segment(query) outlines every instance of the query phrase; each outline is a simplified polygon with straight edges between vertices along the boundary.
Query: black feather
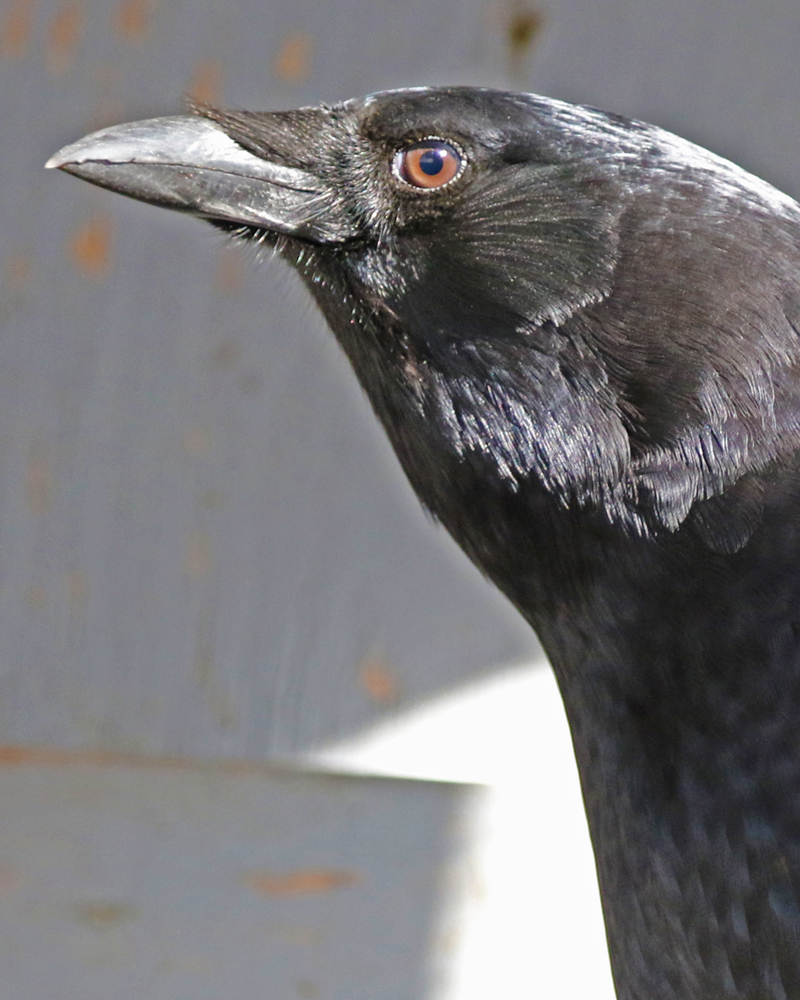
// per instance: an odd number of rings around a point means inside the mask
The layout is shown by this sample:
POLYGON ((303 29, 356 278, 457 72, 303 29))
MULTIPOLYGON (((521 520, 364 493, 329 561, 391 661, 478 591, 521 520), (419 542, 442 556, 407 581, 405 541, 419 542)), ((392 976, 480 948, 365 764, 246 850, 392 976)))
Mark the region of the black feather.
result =
MULTIPOLYGON (((553 663, 569 716, 597 862, 616 986, 621 1000, 794 1000, 800 993, 800 206, 768 185, 714 155, 651 126, 537 97, 467 88, 390 92, 332 107, 283 113, 200 111, 248 153, 283 167, 268 205, 276 224, 253 225, 244 209, 265 191, 255 159, 220 210, 180 189, 180 204, 277 249, 301 274, 343 347, 419 498, 535 627, 553 663), (433 136, 466 156, 464 172, 439 190, 416 190, 392 169, 399 151, 433 136), (307 217, 295 232, 280 211, 283 198, 307 217)), ((93 165, 84 156, 60 164, 88 179, 147 198, 137 166, 124 175, 93 165)), ((149 198, 169 205, 163 184, 149 198)))

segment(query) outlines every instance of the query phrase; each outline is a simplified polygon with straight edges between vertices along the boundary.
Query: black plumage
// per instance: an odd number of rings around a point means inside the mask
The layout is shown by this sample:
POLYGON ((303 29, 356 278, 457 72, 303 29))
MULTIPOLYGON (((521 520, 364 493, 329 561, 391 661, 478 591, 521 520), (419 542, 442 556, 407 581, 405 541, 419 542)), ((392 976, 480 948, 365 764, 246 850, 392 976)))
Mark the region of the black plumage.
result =
POLYGON ((61 151, 50 164, 135 197, 203 216, 245 238, 272 246, 298 269, 345 351, 421 501, 530 621, 552 661, 569 717, 596 857, 616 987, 621 1000, 794 1000, 800 993, 800 208, 794 201, 724 160, 654 127, 544 98, 469 88, 422 89, 285 113, 226 112, 201 107, 195 115, 137 123, 98 133, 61 151), (411 149, 428 149, 430 171, 419 186, 404 165, 411 149), (454 179, 437 187, 436 172, 442 157, 453 157, 454 179))

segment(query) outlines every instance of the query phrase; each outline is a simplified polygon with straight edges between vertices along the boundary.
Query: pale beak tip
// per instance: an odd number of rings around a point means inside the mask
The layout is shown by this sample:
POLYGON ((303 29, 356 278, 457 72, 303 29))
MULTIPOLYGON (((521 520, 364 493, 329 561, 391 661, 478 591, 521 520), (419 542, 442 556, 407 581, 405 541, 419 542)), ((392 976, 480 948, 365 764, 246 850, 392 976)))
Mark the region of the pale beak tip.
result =
POLYGON ((45 169, 53 169, 62 167, 70 163, 70 157, 63 155, 69 147, 65 147, 52 155, 44 165, 45 169))

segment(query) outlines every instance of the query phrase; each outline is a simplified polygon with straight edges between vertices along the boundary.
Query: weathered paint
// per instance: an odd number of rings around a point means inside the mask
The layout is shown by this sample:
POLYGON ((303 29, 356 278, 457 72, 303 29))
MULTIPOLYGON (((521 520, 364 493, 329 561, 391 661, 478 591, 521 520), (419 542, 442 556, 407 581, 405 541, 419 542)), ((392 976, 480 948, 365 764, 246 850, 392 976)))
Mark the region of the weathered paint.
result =
POLYGON ((152 0, 122 0, 116 11, 115 24, 116 30, 120 38, 127 42, 140 44, 150 36, 152 29, 151 21, 153 4, 152 0))
POLYGON ((10 0, 0 20, 0 57, 12 60, 22 59, 27 53, 30 41, 32 26, 32 12, 35 0, 10 0))
POLYGON ((304 82, 310 75, 314 50, 314 40, 308 32, 302 31, 295 31, 284 37, 273 61, 273 71, 280 80, 290 84, 298 84, 304 82))
POLYGON ((46 53, 48 71, 54 75, 61 75, 67 72, 74 63, 84 30, 84 12, 82 4, 76 0, 70 0, 58 8, 53 16, 49 26, 46 53))
POLYGON ((464 786, 319 775, 245 761, 229 765, 4 746, 0 751, 0 956, 3 996, 49 1000, 96 995, 125 1000, 223 997, 227 1000, 287 1000, 314 992, 331 1000, 377 997, 400 1000, 430 996, 429 950, 434 946, 438 910, 443 900, 442 867, 464 844, 453 832, 480 793, 464 786))
POLYGON ((188 96, 199 103, 210 104, 216 104, 220 101, 223 76, 223 67, 221 62, 216 59, 209 58, 198 61, 193 68, 190 82, 187 89, 188 96))
POLYGON ((104 279, 112 268, 113 221, 109 215, 99 215, 79 224, 70 235, 67 245, 67 255, 71 262, 83 277, 96 281, 104 279))
POLYGON ((286 872, 250 872, 242 878, 246 886, 259 894, 269 897, 289 898, 299 896, 325 894, 340 889, 355 886, 363 879, 358 872, 343 870, 311 868, 286 872))
POLYGON ((371 652, 358 666, 357 675, 360 685, 370 699, 379 704, 393 704, 400 698, 400 686, 394 669, 382 655, 376 652, 371 652))

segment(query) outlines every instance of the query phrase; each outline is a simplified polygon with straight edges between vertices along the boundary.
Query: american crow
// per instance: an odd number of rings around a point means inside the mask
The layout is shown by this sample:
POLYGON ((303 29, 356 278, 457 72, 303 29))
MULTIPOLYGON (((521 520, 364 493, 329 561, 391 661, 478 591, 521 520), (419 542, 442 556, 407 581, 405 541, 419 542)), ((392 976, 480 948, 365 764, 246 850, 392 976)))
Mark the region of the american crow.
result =
POLYGON ((48 164, 133 197, 202 216, 244 238, 270 246, 298 269, 346 353, 420 500, 530 621, 550 657, 566 704, 595 851, 616 986, 620 1000, 797 1000, 800 992, 800 205, 734 165, 653 126, 536 96, 470 88, 423 88, 378 94, 332 106, 262 114, 199 108, 191 115, 138 122, 101 131, 61 150, 48 164))

